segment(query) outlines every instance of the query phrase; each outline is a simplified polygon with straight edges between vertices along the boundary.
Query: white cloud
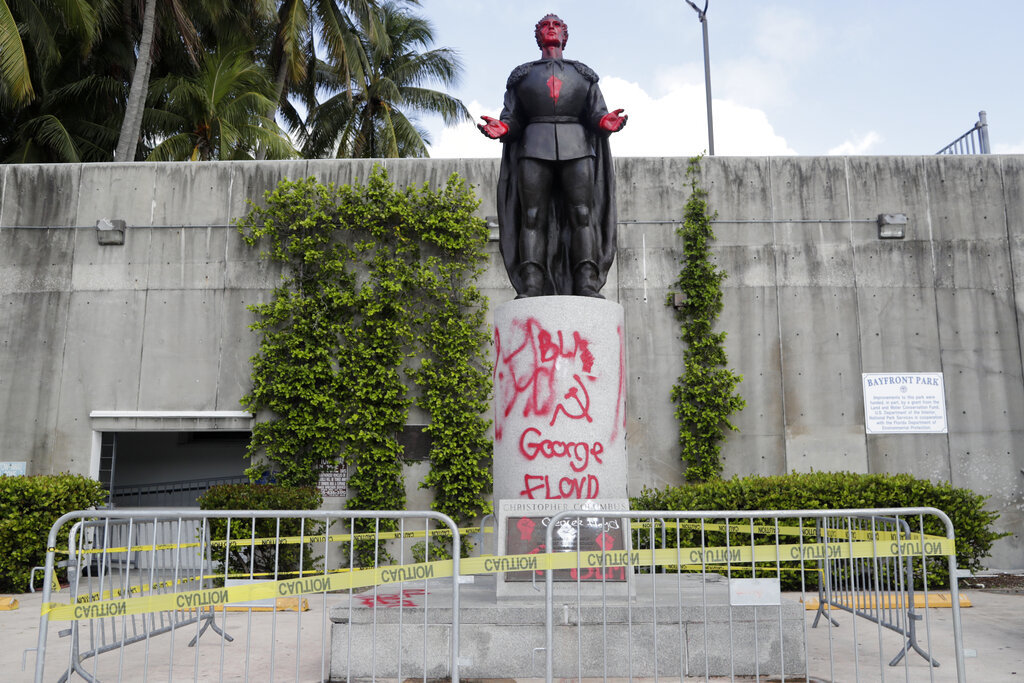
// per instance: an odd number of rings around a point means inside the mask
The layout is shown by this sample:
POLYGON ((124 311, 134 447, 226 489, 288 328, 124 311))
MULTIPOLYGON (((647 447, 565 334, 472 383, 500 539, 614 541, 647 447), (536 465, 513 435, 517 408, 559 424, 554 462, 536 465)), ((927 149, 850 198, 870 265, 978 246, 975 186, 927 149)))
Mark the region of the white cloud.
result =
POLYGON ((996 154, 1024 154, 1024 141, 1015 144, 997 143, 992 147, 992 152, 996 154))
POLYGON ((497 118, 500 113, 500 108, 489 108, 474 100, 468 104, 467 108, 474 117, 474 122, 461 123, 453 127, 445 127, 437 134, 433 135, 435 143, 429 147, 431 158, 496 158, 501 156, 501 143, 486 137, 477 129, 477 123, 481 122, 480 116, 485 115, 497 118))
POLYGON ((816 26, 812 20, 799 11, 790 8, 776 7, 761 8, 756 19, 755 45, 762 58, 783 65, 790 65, 806 61, 814 57, 821 44, 821 29, 816 26))
MULTIPOLYGON (((794 86, 805 66, 815 60, 822 49, 821 31, 803 13, 784 7, 769 7, 758 10, 752 19, 751 33, 753 37, 747 49, 737 52, 729 52, 728 48, 716 54, 714 34, 710 39, 712 82, 712 91, 719 96, 759 108, 788 106, 794 98, 794 86)), ((703 68, 699 77, 692 82, 703 82, 703 68)))
POLYGON ((828 150, 827 155, 838 155, 842 156, 870 154, 872 148, 883 140, 881 136, 873 130, 858 139, 848 140, 828 150))
MULTIPOLYGON (((609 77, 601 80, 606 102, 610 108, 624 107, 630 118, 627 126, 612 138, 612 152, 618 156, 692 156, 708 150, 706 102, 704 86, 678 81, 673 84, 664 79, 661 84, 665 91, 660 97, 652 97, 637 84, 615 77, 609 77)), ((712 104, 716 155, 789 155, 795 153, 782 138, 775 133, 764 112, 727 100, 714 99, 712 104)))
MULTIPOLYGON (((620 157, 643 156, 694 156, 708 149, 704 86, 664 78, 660 84, 665 92, 654 98, 635 83, 615 77, 601 79, 602 90, 609 109, 624 108, 629 120, 625 128, 611 137, 612 153, 620 157)), ((783 138, 775 133, 764 112, 732 101, 715 99, 713 103, 716 154, 747 156, 795 154, 783 138)), ((466 123, 440 131, 430 151, 432 158, 488 158, 500 156, 500 144, 481 135, 474 124, 466 123)), ((467 106, 476 118, 483 114, 497 117, 499 112, 474 101, 467 106)))

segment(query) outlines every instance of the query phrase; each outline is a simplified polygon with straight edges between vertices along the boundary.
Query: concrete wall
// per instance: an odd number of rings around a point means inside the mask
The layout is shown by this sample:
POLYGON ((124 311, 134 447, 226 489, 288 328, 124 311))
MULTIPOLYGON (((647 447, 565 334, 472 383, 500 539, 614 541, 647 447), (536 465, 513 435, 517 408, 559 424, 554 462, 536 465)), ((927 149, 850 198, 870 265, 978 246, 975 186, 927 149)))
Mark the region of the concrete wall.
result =
MULTIPOLYGON (((1024 286, 1024 156, 715 158, 701 162, 710 207, 717 211, 715 256, 728 274, 721 328, 727 331, 730 365, 745 376, 739 390, 748 402, 724 448, 727 474, 823 470, 907 472, 991 495, 990 505, 1001 512, 1000 528, 1016 534, 998 543, 991 566, 1024 568, 1024 393, 1019 294, 1024 286), (944 372, 949 431, 948 435, 865 435, 861 372, 944 372), (907 235, 903 240, 880 240, 874 220, 879 213, 907 213, 907 235)), ((36 166, 0 166, 0 461, 28 460, 30 473, 93 471, 93 429, 113 429, 108 418, 89 417, 92 411, 237 411, 249 379, 248 359, 257 349, 246 305, 264 300, 278 277, 247 248, 229 224, 285 176, 344 182, 365 178, 373 165, 358 161, 297 161, 293 162, 36 166), (129 227, 124 246, 99 246, 93 225, 102 217, 125 219, 129 227)), ((682 370, 678 328, 664 295, 680 269, 676 226, 688 195, 685 158, 617 159, 620 231, 617 264, 603 293, 625 305, 630 382, 627 407, 631 492, 680 482, 680 463, 668 390, 682 370)), ((468 178, 482 198, 480 216, 494 215, 495 160, 398 160, 385 163, 394 182, 440 184, 454 171, 468 178)), ((512 298, 493 242, 492 266, 482 285, 495 304, 512 298)))

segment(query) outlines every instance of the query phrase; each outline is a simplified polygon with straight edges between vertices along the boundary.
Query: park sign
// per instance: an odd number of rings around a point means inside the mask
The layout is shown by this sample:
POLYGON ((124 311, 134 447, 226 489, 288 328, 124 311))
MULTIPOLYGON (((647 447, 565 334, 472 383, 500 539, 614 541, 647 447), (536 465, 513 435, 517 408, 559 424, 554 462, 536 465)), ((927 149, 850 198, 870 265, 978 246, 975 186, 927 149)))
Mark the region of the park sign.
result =
POLYGON ((0 476, 25 476, 27 471, 27 461, 4 461, 0 463, 0 476))
POLYGON ((936 434, 947 433, 946 411, 943 375, 939 373, 862 373, 865 422, 866 434, 936 434))

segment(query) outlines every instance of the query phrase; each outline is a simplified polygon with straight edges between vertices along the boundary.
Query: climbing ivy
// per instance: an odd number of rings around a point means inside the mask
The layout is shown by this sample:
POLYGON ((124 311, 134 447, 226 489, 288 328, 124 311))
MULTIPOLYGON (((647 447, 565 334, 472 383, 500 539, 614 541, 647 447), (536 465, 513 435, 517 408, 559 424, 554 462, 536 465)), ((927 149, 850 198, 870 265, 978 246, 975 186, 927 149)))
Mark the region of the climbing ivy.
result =
MULTIPOLYGON (((431 469, 421 487, 434 488, 434 508, 464 522, 491 511, 483 496, 492 486, 489 421, 484 418, 491 389, 491 375, 487 361, 486 300, 473 284, 485 266, 486 225, 473 215, 479 201, 456 174, 438 191, 425 187, 395 188, 383 169, 376 168, 364 185, 326 186, 312 178, 283 182, 267 196, 266 207, 254 207, 239 226, 246 244, 261 247, 261 257, 283 265, 282 280, 270 301, 250 307, 259 317, 253 328, 262 334, 259 353, 253 359, 253 388, 242 404, 259 416, 249 448, 251 478, 258 479, 270 468, 279 482, 295 485, 315 484, 322 468, 345 461, 354 495, 347 503, 351 510, 404 510, 403 450, 397 439, 415 402, 430 416, 431 469)), ((373 545, 358 550, 369 554, 373 545)))
POLYGON ((675 414, 680 422, 680 445, 687 481, 702 482, 720 478, 722 469, 720 445, 727 429, 737 430, 728 417, 745 407, 745 400, 734 390, 743 377, 726 368, 727 359, 724 347, 726 332, 714 332, 714 325, 723 306, 721 284, 728 275, 712 263, 708 242, 714 239, 706 198, 708 193, 698 185, 700 156, 690 160, 687 171, 691 195, 685 206, 683 223, 677 231, 683 242, 682 270, 667 298, 667 304, 675 306, 677 319, 681 322, 681 338, 685 345, 683 373, 672 389, 671 396, 676 406, 675 414), (681 294, 681 303, 676 305, 677 293, 681 294))

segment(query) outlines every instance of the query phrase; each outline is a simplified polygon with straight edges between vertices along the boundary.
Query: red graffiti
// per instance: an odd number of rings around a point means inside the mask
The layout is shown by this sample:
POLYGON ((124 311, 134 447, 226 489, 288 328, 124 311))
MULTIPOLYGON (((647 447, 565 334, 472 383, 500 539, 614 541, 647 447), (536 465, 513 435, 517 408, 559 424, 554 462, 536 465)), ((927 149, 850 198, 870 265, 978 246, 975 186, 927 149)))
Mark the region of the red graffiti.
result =
POLYGON ((418 606, 412 598, 418 596, 426 595, 426 591, 422 589, 404 589, 400 593, 390 594, 366 595, 355 596, 358 601, 365 607, 414 607, 418 606))
MULTIPOLYGON (((529 551, 526 555, 536 555, 539 553, 544 553, 548 552, 548 548, 543 543, 533 550, 529 551)), ((543 577, 544 573, 544 569, 536 569, 538 577, 543 577)))
POLYGON ((495 342, 497 349, 497 362, 495 366, 495 384, 499 395, 495 435, 498 440, 502 439, 505 420, 521 404, 522 416, 550 416, 549 425, 554 425, 560 414, 567 419, 593 421, 590 414, 591 402, 586 383, 596 381, 597 376, 593 374, 595 358, 589 347, 590 343, 577 332, 573 332, 571 343, 566 341, 561 330, 554 335, 533 318, 523 322, 513 321, 513 334, 517 338, 521 335, 522 341, 517 347, 510 349, 503 348, 500 331, 495 329, 495 342), (559 377, 570 379, 567 386, 560 386, 559 377))
POLYGON ((589 444, 585 442, 572 442, 554 441, 542 438, 542 432, 536 428, 530 427, 523 431, 519 443, 519 451, 527 459, 533 461, 540 455, 546 459, 559 458, 566 458, 571 469, 577 473, 583 472, 589 465, 591 457, 599 464, 604 464, 599 456, 605 451, 603 446, 599 441, 589 444))
POLYGON ((536 525, 530 518, 523 517, 515 524, 520 534, 520 540, 528 540, 532 537, 534 529, 536 525))
POLYGON ((549 88, 549 92, 552 99, 556 105, 559 97, 562 84, 562 81, 552 74, 547 81, 547 84, 549 88))
MULTIPOLYGON (((572 414, 565 408, 565 404, 561 403, 557 405, 551 419, 549 425, 554 425, 555 421, 559 414, 563 414, 572 420, 585 419, 589 422, 592 422, 592 418, 589 413, 590 407, 590 397, 579 375, 573 374, 573 380, 578 386, 574 387, 570 387, 562 398, 574 401, 578 408, 578 412, 572 414), (582 391, 582 399, 579 393, 582 391)), ((589 381, 594 381, 594 377, 588 377, 589 381)))
POLYGON ((612 431, 609 438, 609 443, 614 443, 619 431, 620 413, 622 430, 625 431, 626 419, 625 411, 623 410, 624 404, 625 376, 625 346, 622 326, 617 326, 617 332, 619 340, 619 373, 618 392, 616 401, 615 416, 613 422, 612 431))
POLYGON ((551 486, 552 481, 549 475, 538 475, 524 474, 524 489, 518 494, 529 499, 592 499, 598 497, 600 486, 598 478, 594 475, 590 474, 579 477, 563 477, 559 479, 553 491, 551 486), (542 491, 543 495, 534 495, 542 491))
MULTIPOLYGON (((571 569, 570 576, 572 579, 587 580, 625 580, 625 566, 608 567, 598 566, 589 568, 586 574, 579 576, 576 568, 571 569)), ((614 549, 615 541, 614 536, 606 533, 602 533, 597 536, 595 541, 598 546, 604 553, 614 549)))
POLYGON ((588 568, 585 574, 579 577, 578 570, 574 568, 570 570, 570 578, 584 581, 589 580, 625 580, 625 567, 622 566, 604 568, 600 567, 592 567, 588 568))

